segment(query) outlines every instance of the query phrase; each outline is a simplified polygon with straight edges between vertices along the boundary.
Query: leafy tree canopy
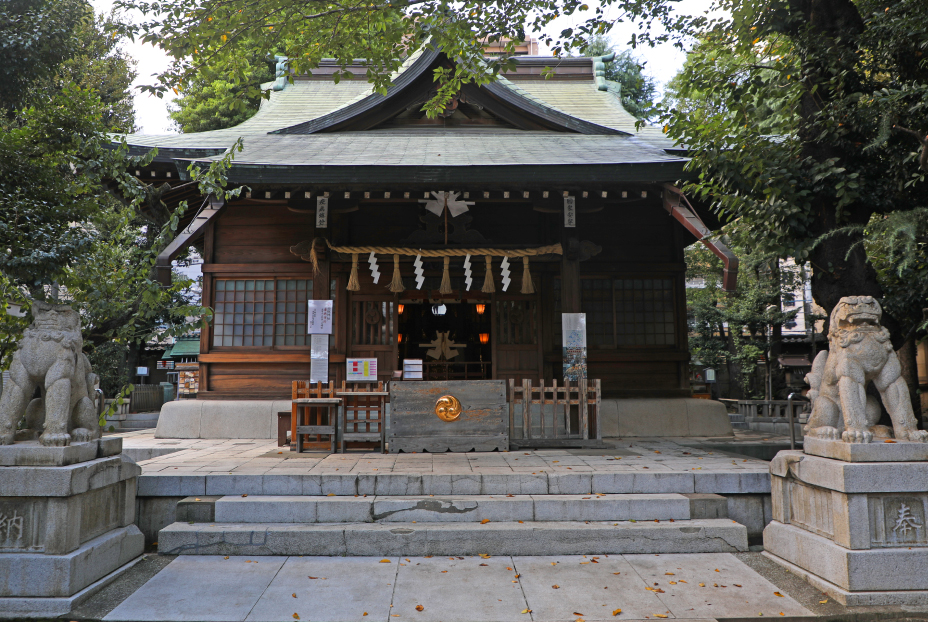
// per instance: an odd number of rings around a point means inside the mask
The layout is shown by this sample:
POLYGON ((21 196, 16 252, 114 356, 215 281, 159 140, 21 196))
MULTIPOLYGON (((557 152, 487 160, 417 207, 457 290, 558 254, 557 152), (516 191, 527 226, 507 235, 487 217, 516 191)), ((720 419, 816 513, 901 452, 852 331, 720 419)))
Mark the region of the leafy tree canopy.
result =
POLYGON ((174 101, 175 107, 169 112, 172 119, 181 131, 188 133, 227 128, 237 125, 254 115, 261 100, 260 86, 274 79, 274 72, 265 52, 253 47, 241 55, 225 58, 232 66, 224 65, 216 69, 204 67, 179 89, 181 95, 174 101), (241 71, 242 81, 237 83, 230 77, 241 71))

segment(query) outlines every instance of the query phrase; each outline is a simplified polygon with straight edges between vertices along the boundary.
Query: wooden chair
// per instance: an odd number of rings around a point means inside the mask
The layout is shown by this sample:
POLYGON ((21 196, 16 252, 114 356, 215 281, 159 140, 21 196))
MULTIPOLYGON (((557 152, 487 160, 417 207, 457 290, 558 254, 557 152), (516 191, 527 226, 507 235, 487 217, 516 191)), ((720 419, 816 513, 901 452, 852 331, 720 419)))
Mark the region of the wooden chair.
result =
POLYGON ((381 453, 385 452, 385 428, 386 400, 389 394, 382 381, 377 383, 353 383, 349 386, 343 381, 340 391, 335 394, 343 400, 340 443, 342 454, 346 449, 346 442, 380 442, 381 453))
POLYGON ((342 402, 341 398, 335 396, 335 383, 316 383, 315 387, 308 381, 292 381, 291 439, 296 445, 295 451, 303 452, 303 435, 317 435, 317 440, 321 440, 321 435, 329 435, 331 442, 331 453, 337 453, 337 433, 338 409, 342 402))

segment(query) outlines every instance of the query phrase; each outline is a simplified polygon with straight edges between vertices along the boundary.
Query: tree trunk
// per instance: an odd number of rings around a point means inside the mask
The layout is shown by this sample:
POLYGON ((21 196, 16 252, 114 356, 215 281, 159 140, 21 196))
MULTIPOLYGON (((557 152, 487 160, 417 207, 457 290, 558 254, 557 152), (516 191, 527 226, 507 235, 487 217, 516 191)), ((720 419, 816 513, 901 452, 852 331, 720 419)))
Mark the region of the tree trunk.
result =
POLYGON ((917 347, 914 335, 912 339, 907 340, 897 352, 901 368, 902 376, 908 387, 911 401, 916 418, 920 422, 922 422, 921 403, 921 398, 918 391, 917 347))

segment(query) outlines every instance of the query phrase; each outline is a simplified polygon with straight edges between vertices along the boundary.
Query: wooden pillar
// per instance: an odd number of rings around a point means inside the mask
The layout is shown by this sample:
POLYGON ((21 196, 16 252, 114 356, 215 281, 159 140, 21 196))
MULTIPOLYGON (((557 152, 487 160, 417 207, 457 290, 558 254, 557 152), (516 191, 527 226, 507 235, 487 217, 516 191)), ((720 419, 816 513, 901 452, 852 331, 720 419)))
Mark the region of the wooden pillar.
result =
POLYGON ((578 238, 573 235, 573 231, 563 230, 562 238, 563 252, 561 263, 561 313, 581 313, 580 276, 580 243, 578 238))

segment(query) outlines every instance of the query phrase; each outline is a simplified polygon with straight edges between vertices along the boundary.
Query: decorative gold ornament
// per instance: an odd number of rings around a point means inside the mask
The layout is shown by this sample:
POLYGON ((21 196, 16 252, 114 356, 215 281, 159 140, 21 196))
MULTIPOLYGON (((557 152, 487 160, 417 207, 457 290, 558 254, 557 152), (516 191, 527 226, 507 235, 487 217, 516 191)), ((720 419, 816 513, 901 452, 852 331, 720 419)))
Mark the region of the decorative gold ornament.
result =
POLYGON ((444 421, 449 422, 457 420, 460 416, 462 409, 461 405, 458 399, 450 395, 445 395, 438 399, 435 406, 435 414, 444 421))

